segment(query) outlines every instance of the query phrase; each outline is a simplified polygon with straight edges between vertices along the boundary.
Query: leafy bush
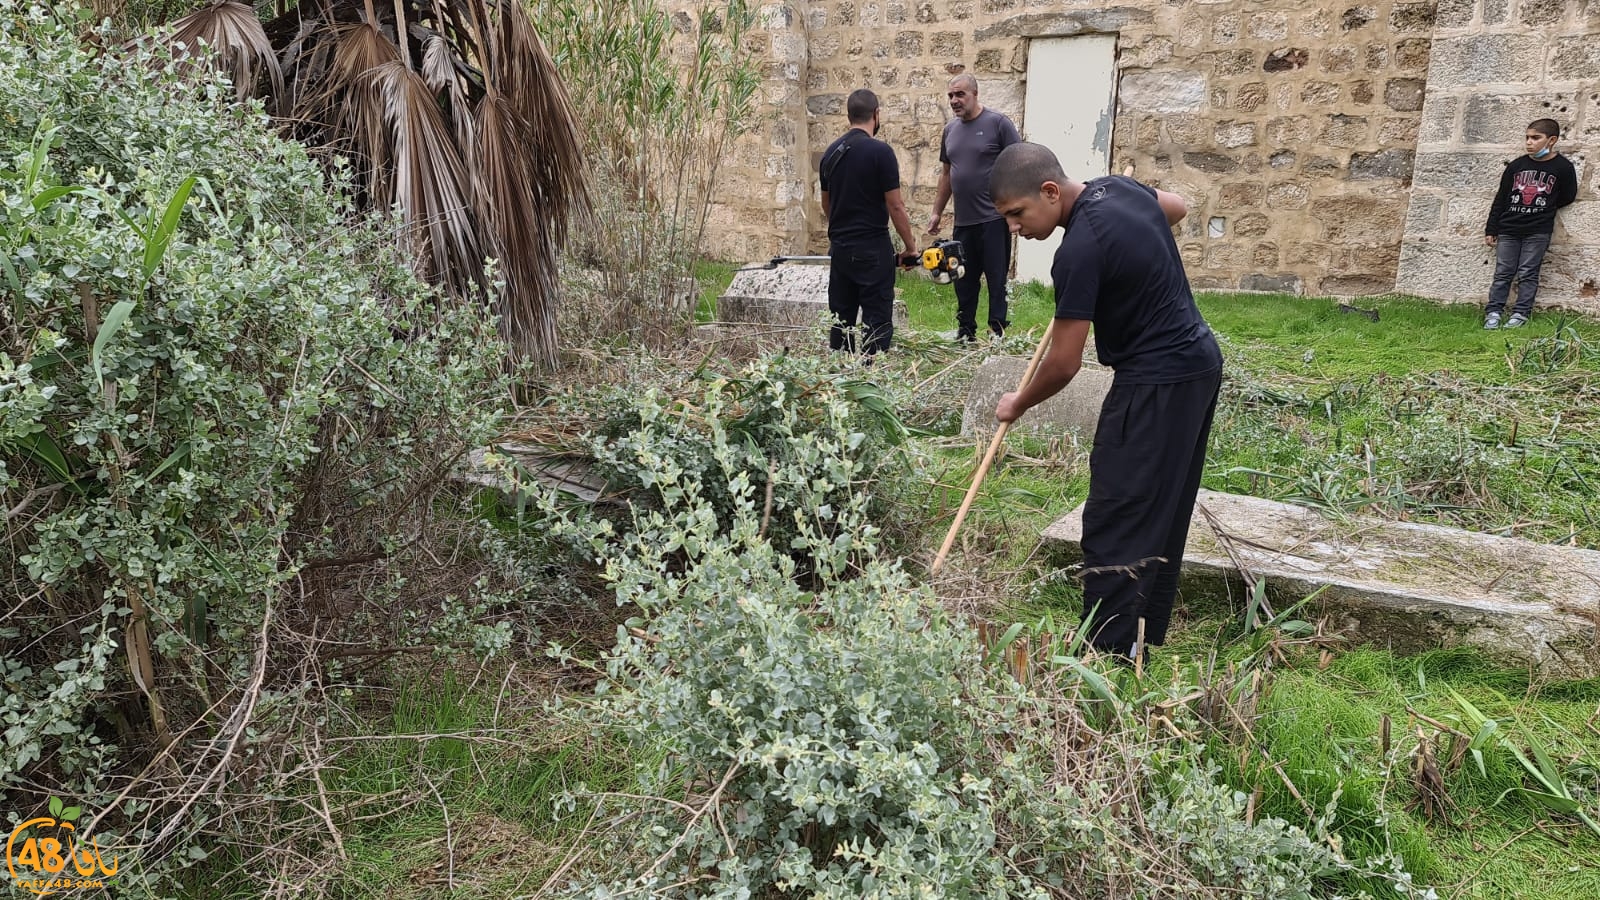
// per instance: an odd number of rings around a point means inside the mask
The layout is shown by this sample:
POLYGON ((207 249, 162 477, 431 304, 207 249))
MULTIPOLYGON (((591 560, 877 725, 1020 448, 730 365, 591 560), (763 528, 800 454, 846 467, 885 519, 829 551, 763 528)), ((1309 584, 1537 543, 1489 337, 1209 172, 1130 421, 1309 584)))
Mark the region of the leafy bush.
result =
POLYGON ((8 294, 0 353, 0 480, 7 511, 0 569, 11 602, 0 616, 5 691, 0 693, 0 774, 17 816, 28 796, 71 795, 107 817, 144 867, 205 826, 191 812, 226 810, 230 791, 270 792, 287 803, 260 816, 291 828, 308 814, 294 799, 325 761, 298 742, 318 712, 323 658, 421 643, 495 650, 510 638, 495 612, 522 599, 507 539, 478 523, 437 514, 450 506, 443 479, 464 452, 495 433, 503 388, 493 322, 483 311, 440 305, 391 252, 385 223, 360 221, 300 146, 277 138, 258 107, 238 105, 222 80, 180 81, 165 61, 144 51, 98 54, 75 39, 76 23, 0 0, 0 252, 8 294), (132 782, 112 772, 139 771, 158 747, 171 759, 132 782))
POLYGON ((603 820, 589 873, 567 887, 577 895, 890 897, 931 896, 1102 897, 1157 896, 1298 898, 1328 895, 1327 878, 1349 872, 1378 876, 1404 896, 1424 896, 1387 860, 1357 866, 1334 843, 1277 820, 1247 821, 1243 797, 1218 784, 1199 743, 1162 737, 1135 703, 1121 699, 1113 679, 1077 661, 1024 687, 982 660, 973 631, 948 619, 930 592, 884 555, 872 519, 871 481, 858 481, 871 447, 840 382, 819 382, 793 393, 764 391, 798 381, 788 361, 713 380, 703 403, 669 405, 647 392, 616 418, 632 428, 597 440, 596 453, 654 490, 654 503, 636 505, 629 523, 581 519, 545 505, 551 533, 590 543, 621 603, 640 612, 619 629, 616 649, 596 666, 602 676, 595 698, 578 704, 578 714, 638 743, 636 758, 665 761, 641 771, 630 793, 588 795, 603 820), (781 544, 769 539, 763 473, 784 488, 791 532, 781 544), (793 454, 754 453, 740 426, 752 408, 766 409, 761 445, 795 447, 793 454), (731 385, 764 385, 751 406, 724 402, 731 385))

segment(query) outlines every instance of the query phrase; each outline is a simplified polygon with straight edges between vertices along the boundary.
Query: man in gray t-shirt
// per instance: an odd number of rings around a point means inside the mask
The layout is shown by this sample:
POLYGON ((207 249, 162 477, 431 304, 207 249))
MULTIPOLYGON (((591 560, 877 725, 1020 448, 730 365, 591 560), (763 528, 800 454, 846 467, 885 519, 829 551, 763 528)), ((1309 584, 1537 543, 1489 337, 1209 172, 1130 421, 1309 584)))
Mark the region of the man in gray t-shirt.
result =
POLYGON ((950 79, 947 96, 955 117, 946 124, 941 140, 940 160, 943 164, 928 232, 938 235, 946 206, 953 195, 955 202, 954 238, 962 244, 966 274, 954 284, 957 298, 958 341, 973 342, 976 338, 980 277, 987 281, 989 297, 988 325, 997 336, 1008 326, 1006 284, 1010 266, 1011 242, 1008 227, 991 200, 989 184, 994 163, 1002 149, 1021 140, 1013 123, 1003 114, 983 107, 978 100, 978 85, 974 76, 963 74, 950 79))

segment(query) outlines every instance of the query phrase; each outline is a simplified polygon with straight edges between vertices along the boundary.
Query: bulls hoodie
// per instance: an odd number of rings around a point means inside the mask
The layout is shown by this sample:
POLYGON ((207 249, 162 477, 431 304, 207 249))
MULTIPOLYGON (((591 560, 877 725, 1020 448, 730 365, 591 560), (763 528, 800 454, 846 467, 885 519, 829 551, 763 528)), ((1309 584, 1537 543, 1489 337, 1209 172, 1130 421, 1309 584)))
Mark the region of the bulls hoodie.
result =
POLYGON ((1553 233, 1556 211, 1573 202, 1578 190, 1576 173, 1572 162, 1559 153, 1553 153, 1545 159, 1536 159, 1526 154, 1507 164, 1488 216, 1485 234, 1518 237, 1553 233))

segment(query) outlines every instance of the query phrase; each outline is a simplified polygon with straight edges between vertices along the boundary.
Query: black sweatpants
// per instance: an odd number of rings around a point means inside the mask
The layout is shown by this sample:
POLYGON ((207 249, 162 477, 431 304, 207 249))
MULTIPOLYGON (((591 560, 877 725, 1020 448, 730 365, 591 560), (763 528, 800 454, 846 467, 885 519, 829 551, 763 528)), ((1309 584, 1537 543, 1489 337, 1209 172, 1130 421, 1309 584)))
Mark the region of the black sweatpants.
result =
POLYGON ((858 314, 863 327, 862 351, 870 355, 890 348, 894 329, 892 316, 896 268, 896 261, 891 244, 886 235, 882 241, 858 246, 835 244, 831 246, 828 297, 829 308, 836 321, 830 329, 829 344, 831 349, 852 351, 856 349, 855 330, 858 314))
POLYGON ((1189 381, 1167 384, 1127 384, 1115 379, 1102 407, 1090 459, 1090 489, 1083 516, 1085 626, 1094 647, 1131 658, 1141 616, 1145 620, 1144 642, 1150 646, 1164 643, 1177 591, 1183 552, 1202 472, 1221 379, 1220 370, 1189 381))
POLYGON ((954 227, 953 238, 961 243, 964 256, 965 276, 954 283, 957 300, 958 335, 962 338, 975 338, 977 326, 976 318, 980 291, 980 276, 987 282, 989 295, 988 322, 990 330, 1000 336, 1008 325, 1007 280, 1010 266, 1011 242, 1009 228, 1003 217, 974 225, 954 227))

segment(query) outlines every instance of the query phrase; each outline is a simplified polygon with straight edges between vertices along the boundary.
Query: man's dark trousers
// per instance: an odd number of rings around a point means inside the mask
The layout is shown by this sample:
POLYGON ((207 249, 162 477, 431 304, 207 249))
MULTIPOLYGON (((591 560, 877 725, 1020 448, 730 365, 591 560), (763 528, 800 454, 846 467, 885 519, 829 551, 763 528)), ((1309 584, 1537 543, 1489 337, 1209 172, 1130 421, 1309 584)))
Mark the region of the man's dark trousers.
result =
POLYGON ((882 241, 859 245, 834 244, 831 248, 828 296, 829 308, 835 319, 829 334, 830 349, 854 351, 856 347, 854 329, 859 315, 863 327, 862 352, 873 354, 889 348, 894 330, 892 317, 896 262, 892 247, 886 234, 882 241))
POLYGON ((1083 515, 1084 591, 1085 621, 1091 642, 1100 650, 1131 657, 1138 634, 1138 619, 1145 618, 1144 642, 1150 646, 1164 643, 1177 591, 1180 569, 1191 517, 1204 466, 1206 449, 1220 386, 1221 370, 1192 380, 1167 384, 1125 384, 1115 379, 1102 407, 1090 460, 1090 488, 1083 515))
POLYGON ((966 274, 954 284, 958 307, 958 335, 962 338, 975 338, 977 329, 976 317, 980 290, 980 276, 987 282, 989 295, 988 324, 993 333, 1002 334, 1009 323, 1006 285, 1010 266, 1011 241, 1009 229, 1003 217, 986 222, 953 228, 953 238, 962 244, 966 274))

